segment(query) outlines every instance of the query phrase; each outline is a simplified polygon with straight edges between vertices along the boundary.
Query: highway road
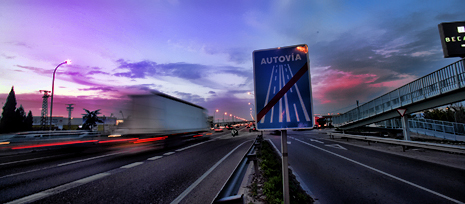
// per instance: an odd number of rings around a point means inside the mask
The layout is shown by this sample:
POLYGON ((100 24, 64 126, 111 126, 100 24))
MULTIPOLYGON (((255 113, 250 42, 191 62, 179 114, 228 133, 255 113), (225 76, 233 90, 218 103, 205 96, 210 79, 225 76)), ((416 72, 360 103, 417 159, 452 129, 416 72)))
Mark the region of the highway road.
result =
POLYGON ((222 133, 213 133, 209 140, 199 141, 170 149, 159 149, 152 143, 97 146, 91 148, 87 147, 49 151, 39 151, 5 156, 0 156, 0 203, 7 203, 160 203, 211 203, 238 163, 250 147, 257 133, 249 133, 247 129, 242 129, 237 137, 232 137, 228 130, 222 133))
MULTIPOLYGON (((353 140, 347 141, 339 139, 329 139, 324 132, 314 130, 310 131, 288 131, 288 137, 289 165, 297 174, 307 189, 319 203, 465 203, 465 156, 427 150, 411 149, 404 153, 401 147, 383 144, 370 144, 353 140)), ((267 134, 264 138, 271 140, 276 147, 280 149, 280 137, 267 134)))

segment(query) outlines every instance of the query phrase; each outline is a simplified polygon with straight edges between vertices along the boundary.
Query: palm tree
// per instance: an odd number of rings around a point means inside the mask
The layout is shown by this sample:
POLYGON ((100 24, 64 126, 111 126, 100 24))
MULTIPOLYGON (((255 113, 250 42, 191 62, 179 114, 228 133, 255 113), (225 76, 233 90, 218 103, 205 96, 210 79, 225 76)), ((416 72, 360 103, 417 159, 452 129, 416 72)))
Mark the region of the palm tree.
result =
POLYGON ((83 125, 83 129, 88 129, 92 131, 92 130, 96 125, 97 127, 97 122, 103 123, 103 121, 99 119, 97 115, 102 113, 99 113, 100 109, 94 111, 90 111, 86 109, 84 109, 86 112, 86 114, 82 114, 83 116, 84 123, 83 125))

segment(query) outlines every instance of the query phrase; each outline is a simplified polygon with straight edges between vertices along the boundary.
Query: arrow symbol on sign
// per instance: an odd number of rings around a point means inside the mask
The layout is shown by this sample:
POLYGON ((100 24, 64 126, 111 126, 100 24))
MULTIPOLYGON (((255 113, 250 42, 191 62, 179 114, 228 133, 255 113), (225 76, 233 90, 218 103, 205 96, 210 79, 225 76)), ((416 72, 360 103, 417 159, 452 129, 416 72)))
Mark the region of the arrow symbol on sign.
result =
POLYGON ((330 145, 324 145, 326 146, 340 149, 347 150, 347 149, 338 144, 332 144, 330 145))

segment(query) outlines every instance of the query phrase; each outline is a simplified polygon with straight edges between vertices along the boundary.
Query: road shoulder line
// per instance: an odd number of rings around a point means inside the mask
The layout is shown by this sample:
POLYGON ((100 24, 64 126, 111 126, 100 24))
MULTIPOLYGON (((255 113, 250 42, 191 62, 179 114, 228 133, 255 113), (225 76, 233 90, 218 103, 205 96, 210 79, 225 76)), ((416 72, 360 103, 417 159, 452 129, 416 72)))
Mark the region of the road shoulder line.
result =
POLYGON ((464 203, 458 200, 449 197, 424 187, 408 181, 385 172, 364 164, 351 159, 338 154, 330 151, 311 144, 301 140, 295 138, 294 140, 298 141, 302 143, 320 150, 331 154, 338 157, 346 160, 364 167, 384 175, 412 186, 423 190, 443 198, 453 202, 455 203, 464 204, 464 203))
POLYGON ((228 157, 241 146, 246 143, 251 141, 245 141, 232 150, 215 164, 193 183, 183 192, 175 199, 170 203, 172 204, 176 204, 183 200, 193 189, 205 179, 208 175, 228 157))

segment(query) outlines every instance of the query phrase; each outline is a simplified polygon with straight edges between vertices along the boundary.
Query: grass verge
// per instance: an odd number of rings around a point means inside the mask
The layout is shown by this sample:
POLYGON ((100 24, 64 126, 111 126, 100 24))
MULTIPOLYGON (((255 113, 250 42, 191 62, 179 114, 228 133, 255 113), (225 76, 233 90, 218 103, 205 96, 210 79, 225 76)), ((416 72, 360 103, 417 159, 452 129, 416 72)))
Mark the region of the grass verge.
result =
MULTIPOLYGON (((260 172, 254 175, 252 183, 249 187, 250 191, 249 196, 253 198, 255 201, 272 204, 279 204, 283 203, 283 193, 282 164, 281 159, 268 141, 262 141, 261 147, 257 149, 257 154, 259 162, 260 172)), ((314 203, 314 201, 302 188, 290 169, 289 170, 289 180, 290 202, 293 203, 314 203)))

